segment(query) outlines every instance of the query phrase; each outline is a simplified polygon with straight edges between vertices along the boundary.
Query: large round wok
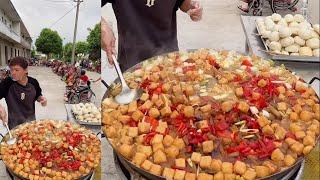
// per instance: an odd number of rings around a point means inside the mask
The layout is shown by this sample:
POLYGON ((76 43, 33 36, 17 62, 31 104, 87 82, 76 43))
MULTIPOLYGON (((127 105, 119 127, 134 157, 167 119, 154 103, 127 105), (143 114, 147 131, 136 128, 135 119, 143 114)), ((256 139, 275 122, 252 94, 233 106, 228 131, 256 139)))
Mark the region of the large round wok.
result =
MULTIPOLYGON (((121 163, 126 167, 128 167, 143 176, 151 180, 165 180, 165 178, 161 176, 155 175, 137 166, 120 154, 112 144, 109 140, 107 136, 106 137, 106 138, 109 143, 118 157, 121 163)), ((282 171, 278 172, 266 177, 259 179, 268 180, 282 179, 284 180, 288 179, 300 168, 301 164, 304 164, 304 159, 306 159, 302 156, 297 159, 297 161, 293 165, 282 171)), ((103 97, 103 101, 106 98, 113 97, 112 94, 114 94, 113 90, 117 87, 121 86, 120 85, 120 81, 117 77, 110 85, 108 85, 104 82, 105 86, 106 85, 107 89, 103 97)), ((166 53, 168 54, 165 54, 147 59, 133 66, 124 72, 122 73, 132 72, 141 67, 144 62, 152 61, 157 59, 159 57, 168 55, 170 53, 166 53)), ((313 77, 310 81, 309 83, 310 85, 316 80, 320 81, 319 77, 313 77)), ((196 50, 194 50, 190 50, 186 52, 192 52, 196 50)), ((316 145, 320 141, 318 137, 316 145)), ((178 51, 176 52, 172 52, 175 53, 179 53, 178 51)), ((239 53, 237 54, 241 54, 243 53, 239 53)))
MULTIPOLYGON (((22 180, 26 180, 28 179, 21 176, 18 174, 17 174, 4 163, 6 167, 6 168, 11 175, 15 178, 17 178, 22 180)), ((79 178, 79 180, 89 180, 93 175, 94 171, 92 170, 91 172, 86 175, 79 178)), ((2 138, 0 142, 0 150, 1 148, 1 144, 2 142, 6 142, 9 138, 9 134, 8 133, 5 135, 0 134, 1 137, 2 135, 2 138)), ((26 122, 17 126, 10 130, 13 131, 17 129, 22 126, 26 125, 31 122, 26 122)), ((0 155, 1 159, 2 161, 2 158, 0 155)), ((76 124, 75 122, 74 124, 76 124)))

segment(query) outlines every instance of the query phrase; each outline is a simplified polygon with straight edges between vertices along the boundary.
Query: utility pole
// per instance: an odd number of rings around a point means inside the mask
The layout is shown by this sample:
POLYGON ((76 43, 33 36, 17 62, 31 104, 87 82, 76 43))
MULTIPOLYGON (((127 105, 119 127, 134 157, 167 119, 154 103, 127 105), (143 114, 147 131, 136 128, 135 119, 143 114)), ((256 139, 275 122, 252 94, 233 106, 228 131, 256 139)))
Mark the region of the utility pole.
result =
POLYGON ((71 64, 74 64, 75 60, 75 53, 76 41, 77 27, 78 21, 79 7, 81 2, 83 2, 83 0, 74 0, 74 2, 77 2, 76 16, 75 23, 74 31, 73 42, 72 55, 71 64))

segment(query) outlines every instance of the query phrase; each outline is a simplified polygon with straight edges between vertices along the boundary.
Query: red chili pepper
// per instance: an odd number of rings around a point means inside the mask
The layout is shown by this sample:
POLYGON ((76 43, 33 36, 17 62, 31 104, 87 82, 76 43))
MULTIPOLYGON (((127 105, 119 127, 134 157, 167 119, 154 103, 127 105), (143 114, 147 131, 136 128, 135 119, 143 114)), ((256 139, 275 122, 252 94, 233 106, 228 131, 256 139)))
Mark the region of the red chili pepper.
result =
POLYGON ((191 145, 190 145, 186 147, 186 152, 188 153, 192 153, 193 151, 193 149, 191 145))
POLYGON ((291 132, 287 132, 285 136, 287 138, 289 138, 296 139, 296 138, 295 134, 291 132))
POLYGON ((222 130, 224 131, 216 131, 216 133, 218 137, 229 138, 231 137, 231 132, 227 130, 222 130))
POLYGON ((220 66, 217 62, 216 64, 216 60, 213 56, 209 55, 207 58, 207 59, 209 62, 209 64, 213 66, 217 69, 221 68, 220 67, 220 66))
POLYGON ((138 122, 132 119, 128 122, 127 121, 127 125, 131 127, 137 127, 138 123, 138 122))
POLYGON ((252 65, 250 61, 246 59, 244 60, 243 60, 241 65, 252 67, 252 65))
POLYGON ((238 82, 242 80, 241 76, 237 74, 236 74, 233 80, 233 82, 238 82))
POLYGON ((182 68, 184 74, 188 72, 189 71, 194 71, 195 70, 195 66, 194 65, 192 66, 186 66, 182 68))
POLYGON ((211 131, 210 128, 211 127, 205 127, 207 128, 202 128, 201 131, 203 133, 207 133, 211 131))
POLYGON ((214 124, 215 130, 218 131, 223 131, 229 128, 229 126, 226 122, 222 121, 219 122, 214 124))
POLYGON ((152 139, 157 133, 156 132, 152 132, 150 133, 149 133, 143 137, 144 141, 142 142, 146 145, 150 145, 150 143, 152 139))
POLYGON ((151 127, 151 131, 155 131, 159 124, 158 120, 154 119, 154 118, 146 116, 145 118, 145 122, 146 122, 150 123, 151 127))

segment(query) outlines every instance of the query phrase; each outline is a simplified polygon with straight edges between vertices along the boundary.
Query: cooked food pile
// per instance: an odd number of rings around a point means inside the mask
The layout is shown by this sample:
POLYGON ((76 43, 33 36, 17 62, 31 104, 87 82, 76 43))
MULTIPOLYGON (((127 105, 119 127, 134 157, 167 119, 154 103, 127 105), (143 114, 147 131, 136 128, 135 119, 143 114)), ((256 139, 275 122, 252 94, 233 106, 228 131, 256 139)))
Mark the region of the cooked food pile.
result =
POLYGON ((103 101, 103 130, 112 146, 123 156, 137 166, 153 174, 167 178, 184 179, 188 180, 197 179, 255 179, 269 176, 294 165, 300 157, 308 154, 314 147, 318 138, 320 117, 319 100, 313 89, 308 86, 299 76, 282 66, 275 66, 272 61, 253 56, 245 56, 232 51, 218 51, 203 49, 188 53, 172 53, 147 62, 125 74, 126 80, 131 88, 141 87, 145 92, 140 99, 127 105, 120 105, 113 100, 113 96, 120 92, 120 86, 115 85, 110 97, 103 101))
POLYGON ((4 140, 1 144, 1 157, 7 167, 16 174, 27 179, 78 179, 91 173, 99 165, 101 157, 100 142, 98 138, 88 130, 85 129, 77 125, 62 121, 46 120, 35 121, 19 126, 12 132, 17 139, 16 143, 12 145, 8 145, 4 140))
POLYGON ((72 112, 75 116, 75 118, 79 121, 89 123, 101 123, 101 112, 100 108, 98 108, 92 103, 88 103, 82 104, 84 103, 78 103, 80 104, 76 104, 72 105, 72 112))

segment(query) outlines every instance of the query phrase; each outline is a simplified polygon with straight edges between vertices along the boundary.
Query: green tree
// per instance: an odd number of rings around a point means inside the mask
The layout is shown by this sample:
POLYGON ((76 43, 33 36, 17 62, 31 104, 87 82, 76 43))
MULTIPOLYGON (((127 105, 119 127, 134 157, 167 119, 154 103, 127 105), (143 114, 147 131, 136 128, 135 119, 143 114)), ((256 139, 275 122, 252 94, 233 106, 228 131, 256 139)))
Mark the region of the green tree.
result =
POLYGON ((86 55, 88 52, 88 43, 83 41, 79 41, 81 42, 77 42, 76 45, 76 50, 75 52, 76 56, 80 54, 86 55))
POLYGON ((101 27, 100 23, 99 23, 95 25, 94 29, 90 31, 90 33, 87 37, 88 46, 89 54, 89 59, 95 61, 100 60, 101 58, 101 27))
POLYGON ((63 46, 63 59, 68 62, 71 62, 72 54, 72 47, 73 47, 72 43, 68 42, 70 43, 68 43, 63 46))
POLYGON ((48 28, 43 28, 40 34, 40 35, 36 40, 35 45, 37 49, 37 51, 39 51, 47 55, 48 58, 50 54, 61 54, 62 50, 62 40, 57 31, 54 31, 48 28))
POLYGON ((35 50, 33 48, 31 51, 31 57, 34 58, 35 58, 35 50))

